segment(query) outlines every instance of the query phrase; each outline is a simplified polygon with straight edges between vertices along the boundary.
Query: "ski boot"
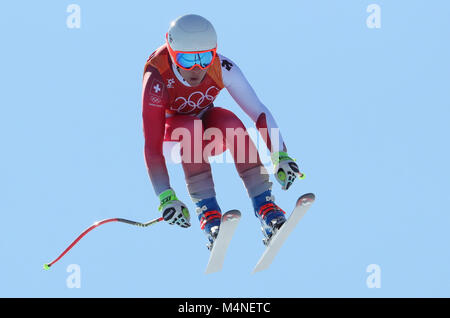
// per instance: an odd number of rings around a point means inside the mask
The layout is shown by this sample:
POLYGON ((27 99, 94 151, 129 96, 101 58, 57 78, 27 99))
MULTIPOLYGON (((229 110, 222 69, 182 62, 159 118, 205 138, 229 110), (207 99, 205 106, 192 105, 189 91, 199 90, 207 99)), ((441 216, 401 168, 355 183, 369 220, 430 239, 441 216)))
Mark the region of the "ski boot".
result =
POLYGON ((207 237, 208 241, 207 246, 208 250, 212 249, 214 242, 218 235, 220 226, 221 218, 221 211, 214 196, 211 198, 202 200, 196 203, 197 207, 196 211, 200 222, 200 227, 204 232, 207 237))
POLYGON ((281 227, 286 221, 285 212, 279 207, 274 203, 274 197, 269 189, 263 193, 259 195, 252 199, 255 210, 255 214, 261 222, 261 229, 264 236, 263 240, 263 244, 267 246, 269 243, 271 238, 281 227))

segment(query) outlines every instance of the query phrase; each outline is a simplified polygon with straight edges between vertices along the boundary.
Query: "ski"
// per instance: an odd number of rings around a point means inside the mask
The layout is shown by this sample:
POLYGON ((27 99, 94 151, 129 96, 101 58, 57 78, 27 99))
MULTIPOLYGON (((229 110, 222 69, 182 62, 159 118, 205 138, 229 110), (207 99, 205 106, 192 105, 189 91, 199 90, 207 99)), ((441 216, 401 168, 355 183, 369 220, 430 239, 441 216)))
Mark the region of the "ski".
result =
POLYGON ((271 237, 263 254, 256 265, 252 273, 255 273, 267 269, 271 264, 281 247, 298 223, 302 218, 315 200, 315 195, 311 193, 302 195, 297 201, 296 205, 293 211, 286 222, 282 225, 280 229, 274 233, 272 237, 271 237))
POLYGON ((223 265, 227 249, 231 241, 232 237, 239 222, 241 217, 241 213, 237 210, 230 210, 222 215, 221 223, 218 235, 213 244, 210 255, 208 264, 206 269, 205 274, 209 274, 220 271, 223 265))

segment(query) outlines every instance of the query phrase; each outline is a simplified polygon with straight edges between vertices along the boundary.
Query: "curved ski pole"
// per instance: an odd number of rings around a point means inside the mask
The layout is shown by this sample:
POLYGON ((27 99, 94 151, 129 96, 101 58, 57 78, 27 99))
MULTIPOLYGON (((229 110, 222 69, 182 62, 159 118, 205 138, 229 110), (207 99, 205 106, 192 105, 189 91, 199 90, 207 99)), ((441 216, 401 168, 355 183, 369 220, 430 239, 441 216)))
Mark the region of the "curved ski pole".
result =
POLYGON ((50 267, 58 261, 71 249, 88 233, 95 228, 101 225, 112 222, 119 222, 128 224, 140 227, 147 227, 157 223, 165 219, 161 217, 156 219, 155 219, 145 223, 138 222, 120 218, 115 218, 107 219, 100 221, 96 222, 79 235, 57 258, 51 262, 44 264, 43 268, 46 270, 50 269, 50 267))

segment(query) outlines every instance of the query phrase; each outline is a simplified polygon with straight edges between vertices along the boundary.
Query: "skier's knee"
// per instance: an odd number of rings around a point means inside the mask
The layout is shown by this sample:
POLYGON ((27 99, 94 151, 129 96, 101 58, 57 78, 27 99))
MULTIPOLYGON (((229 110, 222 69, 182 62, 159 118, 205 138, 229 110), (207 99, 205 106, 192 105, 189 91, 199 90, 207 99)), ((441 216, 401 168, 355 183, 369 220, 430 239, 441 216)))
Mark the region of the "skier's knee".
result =
POLYGON ((237 115, 230 111, 225 109, 222 109, 221 117, 223 123, 226 128, 232 128, 236 129, 241 128, 245 130, 246 130, 245 126, 244 125, 237 115))

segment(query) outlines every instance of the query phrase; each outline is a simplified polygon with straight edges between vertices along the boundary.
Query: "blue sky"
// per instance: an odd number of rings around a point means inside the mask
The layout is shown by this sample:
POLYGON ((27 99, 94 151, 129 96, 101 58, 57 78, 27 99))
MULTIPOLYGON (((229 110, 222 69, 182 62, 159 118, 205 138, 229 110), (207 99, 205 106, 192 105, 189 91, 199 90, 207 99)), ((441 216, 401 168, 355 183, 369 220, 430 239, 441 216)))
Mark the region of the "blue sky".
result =
MULTIPOLYGON (((0 4, 1 59, 0 130, 0 208, 2 220, 0 234, 0 297, 439 297, 450 297, 449 216, 449 138, 450 30, 448 1, 328 1, 229 1, 225 2, 147 1, 120 2, 102 1, 11 1, 0 4), (250 272, 263 251, 259 226, 243 186, 232 164, 217 164, 212 167, 218 200, 223 210, 239 209, 243 214, 221 273, 207 276, 203 274, 209 256, 196 219, 188 230, 161 223, 145 230, 121 224, 108 224, 92 232, 49 271, 42 271, 42 264, 53 259, 84 229, 98 219, 120 217, 144 221, 158 217, 157 202, 144 163, 140 98, 142 69, 148 55, 162 43, 170 21, 184 13, 200 13, 213 23, 219 36, 219 52, 237 63, 277 121, 290 152, 307 176, 285 192, 273 184, 278 205, 290 212, 298 195, 313 191, 318 199, 286 243, 268 271, 251 276, 250 272), (81 29, 66 28, 67 6, 73 2, 81 7, 81 29), (371 30, 366 24, 368 5, 377 3, 381 9, 381 28, 371 30), (381 288, 368 288, 366 267, 376 263, 381 270, 381 288), (67 267, 72 264, 80 265, 81 288, 67 288, 67 267)), ((169 165, 172 187, 193 212, 180 165, 169 165)), ((249 128, 252 123, 224 90, 214 104, 233 110, 249 128)))

